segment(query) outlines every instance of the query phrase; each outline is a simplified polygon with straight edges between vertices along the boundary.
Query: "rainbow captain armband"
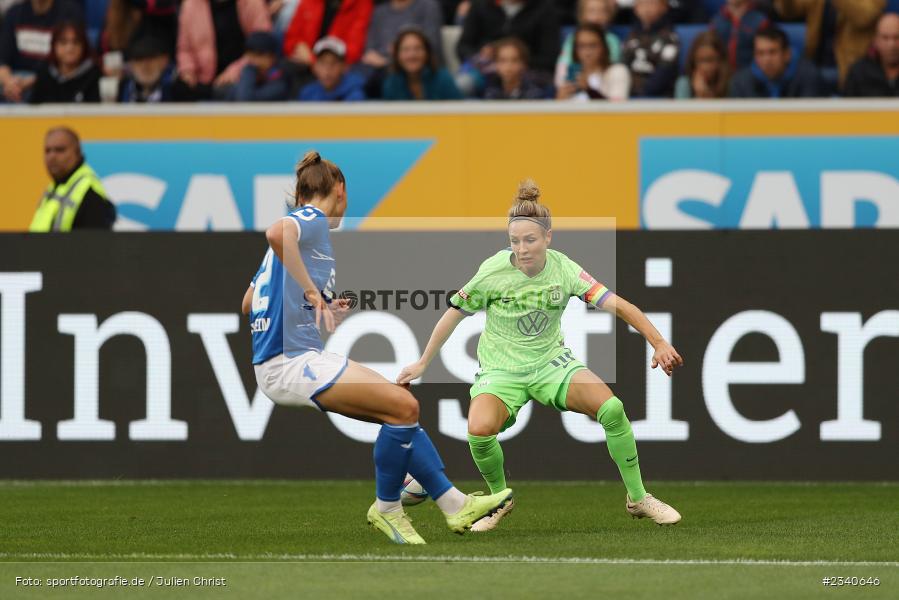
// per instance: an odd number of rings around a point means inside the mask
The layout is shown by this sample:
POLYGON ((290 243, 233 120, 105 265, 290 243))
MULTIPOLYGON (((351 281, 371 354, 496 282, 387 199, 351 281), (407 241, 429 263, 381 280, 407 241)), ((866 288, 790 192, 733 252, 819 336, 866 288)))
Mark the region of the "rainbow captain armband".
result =
POLYGON ((612 294, 611 290, 601 283, 596 281, 590 274, 582 270, 579 276, 580 279, 590 284, 590 288, 583 294, 579 298, 586 303, 592 304, 597 307, 601 307, 602 305, 612 294))

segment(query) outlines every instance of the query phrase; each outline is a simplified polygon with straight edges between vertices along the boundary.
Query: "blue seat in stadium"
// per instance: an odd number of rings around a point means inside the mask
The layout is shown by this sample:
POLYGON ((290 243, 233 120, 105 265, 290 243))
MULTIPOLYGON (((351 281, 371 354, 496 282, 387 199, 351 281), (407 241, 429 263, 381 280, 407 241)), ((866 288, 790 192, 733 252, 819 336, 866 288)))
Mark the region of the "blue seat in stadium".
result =
POLYGON ((105 20, 108 4, 108 0, 85 0, 85 13, 87 28, 88 39, 95 49, 99 48, 99 42, 105 20))
POLYGON ((801 56, 803 54, 805 41, 806 27, 805 23, 778 23, 777 25, 787 34, 793 53, 801 56))

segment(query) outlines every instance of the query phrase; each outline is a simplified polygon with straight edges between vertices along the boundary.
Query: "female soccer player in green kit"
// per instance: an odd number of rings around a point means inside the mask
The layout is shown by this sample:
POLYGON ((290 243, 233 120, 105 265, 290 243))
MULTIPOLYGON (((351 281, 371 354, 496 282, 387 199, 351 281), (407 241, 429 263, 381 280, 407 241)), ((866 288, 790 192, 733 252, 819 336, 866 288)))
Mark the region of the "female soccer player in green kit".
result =
MULTIPOLYGON (((531 398, 562 411, 575 411, 596 419, 605 430, 608 450, 619 470, 627 490, 626 511, 635 518, 648 517, 660 525, 678 523, 682 516, 672 507, 644 491, 634 436, 622 403, 598 376, 586 368, 564 345, 561 332, 561 318, 569 297, 576 296, 621 318, 644 336, 655 350, 651 367, 660 366, 669 377, 676 366, 683 366, 683 359, 655 328, 640 309, 610 291, 563 253, 548 248, 552 238, 550 210, 539 202, 540 191, 531 180, 521 183, 515 203, 510 210, 508 231, 511 246, 484 261, 474 277, 450 299, 451 306, 438 322, 420 360, 402 369, 396 383, 407 384, 420 376, 463 318, 484 309, 488 316, 476 350, 480 368, 470 392, 472 398, 468 418, 468 439, 473 458, 493 494, 505 488, 504 455, 496 435, 514 424, 518 412, 531 398)), ((510 501, 504 508, 474 524, 472 531, 490 531, 515 505, 510 501)))

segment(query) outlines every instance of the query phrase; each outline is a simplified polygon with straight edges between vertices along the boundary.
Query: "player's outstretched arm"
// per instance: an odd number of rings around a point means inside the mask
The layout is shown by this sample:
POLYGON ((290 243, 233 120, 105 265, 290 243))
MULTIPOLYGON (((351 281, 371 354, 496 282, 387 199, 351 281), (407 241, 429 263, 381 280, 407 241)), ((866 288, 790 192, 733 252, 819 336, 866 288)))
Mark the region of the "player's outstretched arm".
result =
POLYGON ((603 303, 602 308, 620 318, 637 330, 655 350, 652 361, 651 367, 655 368, 660 364, 665 373, 670 376, 676 366, 683 366, 684 362, 682 358, 670 343, 663 337, 640 309, 631 303, 619 296, 613 294, 603 303))
POLYGON ((306 299, 314 308, 316 312, 316 327, 320 326, 321 319, 324 318, 327 331, 333 331, 335 326, 333 316, 324 299, 311 278, 300 254, 299 248, 300 230, 296 223, 290 217, 285 217, 273 224, 266 232, 267 241, 274 252, 288 272, 304 291, 306 299))
POLYGON ((419 378, 458 325, 464 319, 466 315, 454 308, 449 308, 435 326, 427 345, 420 359, 416 362, 403 368, 397 379, 397 383, 401 385, 407 385, 413 380, 419 378))

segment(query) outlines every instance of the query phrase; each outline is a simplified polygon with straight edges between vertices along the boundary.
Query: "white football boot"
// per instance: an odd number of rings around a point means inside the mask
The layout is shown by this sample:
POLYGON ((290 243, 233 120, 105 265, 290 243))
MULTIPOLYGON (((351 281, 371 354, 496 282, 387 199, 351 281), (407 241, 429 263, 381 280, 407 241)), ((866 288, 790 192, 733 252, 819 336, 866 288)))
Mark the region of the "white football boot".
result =
POLYGON ((633 503, 628 494, 626 497, 626 510, 634 519, 641 518, 651 518, 657 525, 672 525, 678 523, 682 517, 674 508, 662 501, 647 493, 641 501, 633 503))
POLYGON ((502 506, 492 514, 482 518, 474 523, 471 528, 471 532, 484 532, 493 530, 504 517, 513 511, 514 505, 514 499, 510 499, 506 504, 502 506))

